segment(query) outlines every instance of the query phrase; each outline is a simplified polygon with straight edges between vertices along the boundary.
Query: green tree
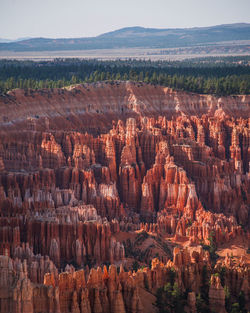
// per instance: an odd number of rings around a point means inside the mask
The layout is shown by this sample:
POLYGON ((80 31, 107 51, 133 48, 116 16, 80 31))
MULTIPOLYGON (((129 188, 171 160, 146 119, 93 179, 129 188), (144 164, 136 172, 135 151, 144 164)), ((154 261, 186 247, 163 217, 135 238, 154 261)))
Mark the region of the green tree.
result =
POLYGON ((239 305, 241 310, 244 311, 245 309, 245 304, 246 304, 244 291, 241 290, 238 297, 239 305))
POLYGON ((225 297, 225 307, 228 313, 229 312, 231 311, 231 296, 230 291, 228 286, 226 286, 224 287, 225 297))
POLYGON ((242 313, 242 310, 241 312, 239 303, 234 303, 232 306, 231 313, 242 313))
POLYGON ((140 266, 138 262, 136 261, 134 261, 132 265, 132 268, 136 273, 137 271, 138 270, 140 266))
POLYGON ((209 313, 209 307, 203 298, 200 293, 199 293, 196 298, 196 305, 197 313, 209 313))

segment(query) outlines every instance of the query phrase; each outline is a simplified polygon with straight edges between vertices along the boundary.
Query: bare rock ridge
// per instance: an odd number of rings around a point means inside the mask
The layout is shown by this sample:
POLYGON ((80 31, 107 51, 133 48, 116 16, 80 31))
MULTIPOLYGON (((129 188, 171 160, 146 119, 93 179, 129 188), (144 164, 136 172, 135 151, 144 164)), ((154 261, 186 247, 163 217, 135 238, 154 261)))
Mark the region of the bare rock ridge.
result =
POLYGON ((226 290, 230 290, 230 296, 236 303, 239 293, 244 294, 245 308, 250 310, 249 239, 250 215, 249 211, 250 195, 250 138, 249 134, 250 96, 237 96, 220 98, 174 91, 168 88, 138 83, 116 81, 112 83, 98 83, 73 86, 68 88, 49 90, 13 90, 0 99, 0 312, 69 313, 131 313, 154 313, 157 290, 169 283, 176 283, 180 291, 186 295, 185 312, 197 312, 196 296, 205 291, 210 311, 226 312, 226 290), (137 270, 135 263, 145 268, 137 270), (216 260, 213 249, 217 250, 218 255, 216 260))
POLYGON ((7 96, 1 96, 0 101, 1 104, 0 108, 1 124, 26 121, 27 124, 29 119, 30 128, 35 126, 45 128, 51 126, 60 128, 63 120, 65 129, 87 126, 93 125, 89 117, 95 115, 95 122, 98 122, 98 127, 111 126, 108 122, 112 122, 112 117, 115 119, 119 118, 123 120, 129 116, 154 116, 165 115, 169 120, 172 116, 187 115, 195 115, 200 117, 204 114, 215 115, 228 114, 232 116, 237 117, 249 115, 250 96, 239 96, 218 98, 208 95, 200 95, 174 91, 170 88, 139 83, 125 82, 112 82, 78 85, 59 89, 47 90, 23 90, 17 89, 9 92, 7 96), (45 118, 53 119, 53 123, 50 125, 49 121, 45 118), (105 113, 105 117, 101 116, 105 113), (81 119, 79 117, 83 115, 81 119))

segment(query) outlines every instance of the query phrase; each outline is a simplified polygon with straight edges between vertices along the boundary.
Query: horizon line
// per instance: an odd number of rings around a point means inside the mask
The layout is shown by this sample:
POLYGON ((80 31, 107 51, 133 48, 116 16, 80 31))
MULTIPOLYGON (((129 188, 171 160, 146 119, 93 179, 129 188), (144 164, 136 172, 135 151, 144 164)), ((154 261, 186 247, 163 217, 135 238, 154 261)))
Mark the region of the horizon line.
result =
POLYGON ((206 28, 210 28, 219 26, 238 25, 236 24, 243 25, 250 25, 250 22, 237 22, 233 23, 227 23, 212 25, 206 26, 202 26, 182 27, 170 27, 166 28, 156 27, 146 27, 137 25, 133 26, 127 26, 119 28, 102 33, 99 34, 95 36, 84 36, 80 37, 76 36, 70 37, 57 37, 37 36, 33 37, 27 36, 29 35, 11 39, 10 37, 8 38, 0 37, 1 43, 6 43, 16 41, 22 41, 34 39, 71 39, 92 38, 96 38, 103 35, 125 29, 138 28, 144 29, 159 30, 167 30, 171 29, 172 30, 185 29, 206 28), (3 42, 3 40, 5 40, 8 42, 3 42))

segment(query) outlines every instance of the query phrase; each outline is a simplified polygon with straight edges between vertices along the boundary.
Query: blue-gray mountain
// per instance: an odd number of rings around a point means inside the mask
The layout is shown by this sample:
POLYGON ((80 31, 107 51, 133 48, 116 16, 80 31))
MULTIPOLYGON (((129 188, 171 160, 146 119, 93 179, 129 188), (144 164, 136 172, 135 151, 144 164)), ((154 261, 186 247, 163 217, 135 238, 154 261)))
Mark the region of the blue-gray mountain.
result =
POLYGON ((42 38, 33 38, 16 42, 0 43, 0 50, 25 51, 43 51, 48 50, 52 51, 61 50, 77 50, 100 49, 127 48, 165 48, 184 47, 200 45, 209 45, 228 42, 246 41, 250 40, 250 23, 239 23, 237 24, 231 24, 208 27, 201 27, 180 29, 158 29, 138 27, 132 27, 124 28, 103 34, 96 37, 82 38, 63 38, 58 39, 42 38))

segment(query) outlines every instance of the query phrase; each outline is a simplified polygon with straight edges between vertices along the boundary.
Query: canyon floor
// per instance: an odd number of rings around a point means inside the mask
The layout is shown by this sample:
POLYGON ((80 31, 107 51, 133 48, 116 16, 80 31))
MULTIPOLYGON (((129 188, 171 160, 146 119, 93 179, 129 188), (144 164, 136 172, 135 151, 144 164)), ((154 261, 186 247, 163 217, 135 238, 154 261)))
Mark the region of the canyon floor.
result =
POLYGON ((240 312, 250 311, 250 262, 249 245, 250 215, 249 211, 250 195, 249 163, 250 159, 250 95, 219 97, 176 91, 166 87, 141 83, 115 81, 78 85, 57 89, 24 90, 15 89, 0 97, 0 312, 27 313, 94 313, 215 312, 222 313, 229 312, 238 305, 240 312))

